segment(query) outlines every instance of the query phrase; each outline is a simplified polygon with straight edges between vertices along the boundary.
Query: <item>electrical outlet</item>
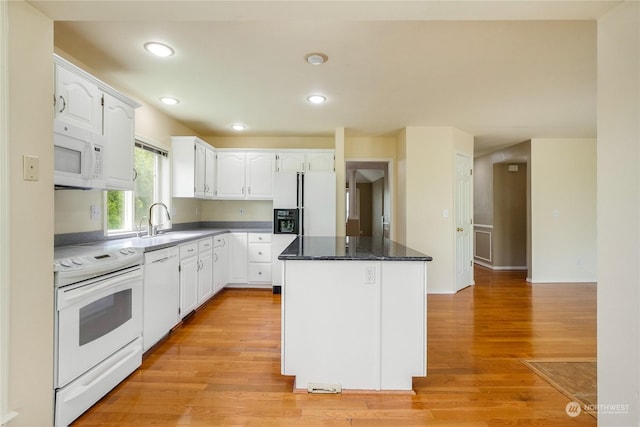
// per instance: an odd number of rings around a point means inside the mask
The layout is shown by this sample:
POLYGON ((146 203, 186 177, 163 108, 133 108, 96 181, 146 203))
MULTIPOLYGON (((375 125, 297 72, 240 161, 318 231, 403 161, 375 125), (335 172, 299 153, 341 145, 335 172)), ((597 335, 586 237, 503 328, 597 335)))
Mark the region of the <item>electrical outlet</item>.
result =
POLYGON ((23 180, 30 181, 39 181, 39 156, 25 155, 23 157, 23 180))
POLYGON ((90 208, 90 219, 92 220, 96 220, 100 219, 101 212, 100 211, 100 207, 97 205, 91 205, 90 208))
POLYGON ((365 284, 375 284, 375 267, 373 266, 369 266, 365 267, 365 284))

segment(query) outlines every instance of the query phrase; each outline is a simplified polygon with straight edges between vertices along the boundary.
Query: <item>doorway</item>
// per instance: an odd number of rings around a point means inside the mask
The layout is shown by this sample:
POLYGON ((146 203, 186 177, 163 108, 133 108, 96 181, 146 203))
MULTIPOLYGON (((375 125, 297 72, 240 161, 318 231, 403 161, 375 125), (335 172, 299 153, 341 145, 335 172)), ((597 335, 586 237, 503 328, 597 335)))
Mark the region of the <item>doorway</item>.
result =
POLYGON ((346 236, 359 236, 377 238, 391 238, 391 195, 389 181, 389 161, 346 161, 346 214, 346 236))

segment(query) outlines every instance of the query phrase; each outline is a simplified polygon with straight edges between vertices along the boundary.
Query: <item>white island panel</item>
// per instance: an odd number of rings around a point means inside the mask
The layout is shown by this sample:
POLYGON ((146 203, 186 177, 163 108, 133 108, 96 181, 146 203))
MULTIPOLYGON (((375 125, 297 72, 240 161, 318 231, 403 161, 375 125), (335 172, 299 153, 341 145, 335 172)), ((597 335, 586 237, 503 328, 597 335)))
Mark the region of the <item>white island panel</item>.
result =
POLYGON ((282 374, 296 376, 295 388, 306 389, 309 383, 338 384, 344 389, 367 390, 412 390, 412 376, 426 376, 426 262, 420 261, 291 260, 285 260, 282 296, 282 374))

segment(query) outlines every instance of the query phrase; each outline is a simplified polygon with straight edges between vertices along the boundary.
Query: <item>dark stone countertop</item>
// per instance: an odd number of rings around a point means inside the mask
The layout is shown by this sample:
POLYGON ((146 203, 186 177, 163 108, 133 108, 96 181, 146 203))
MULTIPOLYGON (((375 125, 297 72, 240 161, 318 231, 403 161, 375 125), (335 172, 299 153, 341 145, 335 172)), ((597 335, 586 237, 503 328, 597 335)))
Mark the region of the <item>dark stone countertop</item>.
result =
POLYGON ((299 236, 278 256, 279 260, 287 261, 294 260, 309 260, 384 261, 431 261, 432 257, 390 240, 366 237, 325 237, 299 236))

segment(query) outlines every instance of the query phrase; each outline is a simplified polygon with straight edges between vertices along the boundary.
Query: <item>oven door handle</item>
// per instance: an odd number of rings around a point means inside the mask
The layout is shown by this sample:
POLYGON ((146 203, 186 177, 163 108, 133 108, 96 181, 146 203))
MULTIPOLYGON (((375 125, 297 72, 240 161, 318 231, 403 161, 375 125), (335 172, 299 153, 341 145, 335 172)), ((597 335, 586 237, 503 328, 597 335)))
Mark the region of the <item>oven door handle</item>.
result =
POLYGON ((71 305, 75 302, 84 298, 89 295, 92 295, 118 286, 124 283, 142 279, 142 274, 141 269, 137 271, 110 278, 99 284, 89 284, 82 287, 68 290, 61 289, 63 297, 59 302, 58 311, 67 306, 71 305))

